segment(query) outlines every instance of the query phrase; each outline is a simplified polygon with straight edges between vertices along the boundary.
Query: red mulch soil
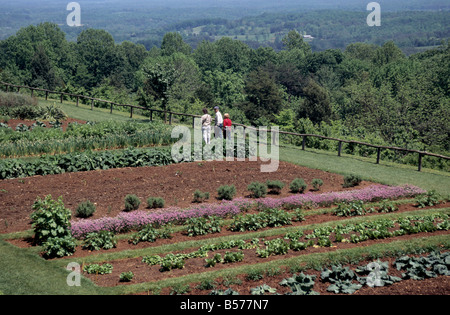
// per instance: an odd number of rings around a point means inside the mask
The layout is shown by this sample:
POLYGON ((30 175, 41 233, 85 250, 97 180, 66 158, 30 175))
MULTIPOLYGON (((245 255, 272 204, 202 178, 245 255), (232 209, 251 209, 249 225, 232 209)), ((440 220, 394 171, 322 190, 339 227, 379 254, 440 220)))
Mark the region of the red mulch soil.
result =
MULTIPOLYGON (((197 163, 184 163, 158 167, 126 168, 30 177, 19 179, 4 180, 0 181, 0 233, 8 233, 30 229, 31 225, 29 216, 33 212, 32 206, 38 197, 43 198, 47 195, 51 195, 55 199, 62 195, 65 206, 72 210, 73 218, 77 205, 83 201, 88 200, 96 204, 97 210, 92 219, 108 216, 116 216, 124 210, 124 199, 127 194, 136 194, 141 200, 140 210, 146 210, 146 199, 151 196, 164 198, 167 206, 176 206, 185 208, 193 205, 193 193, 198 189, 204 192, 210 192, 212 198, 207 202, 216 202, 217 188, 221 186, 234 184, 237 190, 236 197, 248 197, 249 193, 247 186, 254 181, 281 180, 286 184, 280 195, 269 195, 276 198, 290 196, 289 185, 292 180, 298 177, 303 178, 308 185, 308 189, 312 188, 311 183, 314 178, 322 179, 324 183, 318 193, 349 190, 355 188, 342 188, 343 176, 319 170, 315 170, 300 166, 280 161, 278 172, 264 173, 260 172, 261 161, 252 162, 248 161, 240 162, 213 161, 197 163)), ((362 188, 374 183, 363 182, 356 188, 362 188)))
MULTIPOLYGON (((37 121, 35 120, 27 120, 13 119, 9 119, 7 123, 7 125, 13 129, 15 129, 19 124, 23 124, 29 127, 30 127, 37 121)), ((61 121, 63 130, 65 131, 70 123, 76 122, 80 124, 84 124, 87 122, 85 121, 79 120, 71 118, 64 119, 66 120, 61 121)), ((43 121, 47 126, 48 129, 50 126, 48 122, 44 121, 43 121)))

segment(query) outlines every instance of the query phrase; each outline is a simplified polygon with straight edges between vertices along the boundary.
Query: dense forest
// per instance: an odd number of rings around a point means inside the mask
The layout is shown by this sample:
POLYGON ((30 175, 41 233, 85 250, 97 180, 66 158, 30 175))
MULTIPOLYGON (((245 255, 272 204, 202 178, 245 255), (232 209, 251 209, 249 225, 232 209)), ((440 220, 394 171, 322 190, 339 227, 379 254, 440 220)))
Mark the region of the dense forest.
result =
POLYGON ((164 35, 160 46, 147 50, 143 45, 127 41, 117 43, 107 31, 99 29, 82 30, 75 41, 68 41, 65 34, 57 24, 42 23, 20 29, 17 33, 0 42, 0 80, 8 82, 87 95, 119 102, 194 114, 200 114, 203 107, 221 106, 223 113, 228 112, 233 121, 259 126, 278 125, 281 130, 320 134, 367 141, 376 144, 386 144, 447 154, 450 150, 450 45, 448 41, 435 48, 408 56, 391 40, 379 45, 357 42, 348 45, 343 49, 328 49, 315 52, 299 32, 292 30, 282 38, 280 49, 264 47, 253 48, 241 41, 226 37, 213 41, 202 41, 193 49, 178 32, 169 32, 164 35))

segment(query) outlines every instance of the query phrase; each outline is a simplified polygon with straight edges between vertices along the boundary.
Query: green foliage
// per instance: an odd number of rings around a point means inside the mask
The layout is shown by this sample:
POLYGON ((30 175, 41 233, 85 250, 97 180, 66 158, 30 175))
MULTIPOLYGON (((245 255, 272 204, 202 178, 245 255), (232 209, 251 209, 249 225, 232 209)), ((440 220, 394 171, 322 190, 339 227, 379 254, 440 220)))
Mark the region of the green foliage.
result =
POLYGON ((59 258, 73 255, 75 251, 76 247, 76 242, 74 237, 67 235, 63 237, 51 237, 46 240, 43 245, 44 249, 44 256, 47 258, 59 258))
POLYGON ((167 239, 172 238, 173 228, 169 225, 165 225, 162 230, 159 230, 155 228, 151 225, 147 225, 147 226, 143 228, 133 235, 129 242, 135 245, 141 242, 148 242, 152 243, 156 241, 158 239, 167 239))
POLYGON ((366 210, 364 206, 364 202, 360 200, 356 200, 356 201, 347 202, 343 203, 339 203, 338 206, 333 212, 334 215, 339 216, 347 217, 354 216, 361 216, 366 214, 366 210))
POLYGON ((265 209, 264 211, 256 214, 242 215, 237 215, 229 228, 232 231, 255 231, 267 227, 275 227, 287 225, 292 224, 292 220, 293 218, 291 214, 283 210, 279 209, 265 209))
POLYGON ((171 253, 165 256, 161 261, 161 266, 160 271, 169 271, 173 269, 183 269, 185 264, 185 261, 181 258, 171 253))
POLYGON ((331 269, 325 269, 321 272, 320 276, 323 282, 330 282, 331 284, 327 289, 327 291, 336 293, 340 293, 351 294, 360 289, 363 286, 360 284, 352 282, 357 279, 357 275, 348 267, 342 267, 341 265, 331 266, 331 269))
POLYGON ((417 207, 422 208, 439 204, 441 200, 441 197, 436 191, 432 190, 424 194, 417 196, 415 200, 417 205, 417 207))
POLYGON ((218 199, 221 200, 232 200, 234 197, 236 193, 236 189, 234 185, 229 185, 231 186, 225 185, 223 185, 219 187, 217 191, 218 193, 218 199))
POLYGON ((201 203, 210 198, 210 193, 208 192, 203 192, 197 189, 194 193, 194 197, 193 202, 197 203, 201 203))
POLYGON ((111 264, 106 263, 101 265, 97 264, 92 264, 86 265, 83 267, 83 271, 89 274, 96 274, 101 275, 108 274, 112 273, 113 267, 111 264))
POLYGON ((87 218, 91 216, 95 213, 96 209, 96 207, 93 203, 88 200, 81 203, 77 206, 76 212, 76 216, 79 217, 83 218, 87 218))
POLYGON ((133 194, 130 194, 126 196, 124 202, 125 200, 125 211, 129 212, 130 211, 137 210, 139 207, 141 203, 139 197, 133 194))
POLYGON ((226 252, 223 257, 223 263, 230 263, 239 262, 243 260, 244 258, 244 254, 242 251, 239 251, 235 252, 226 252))
POLYGON ((274 194, 280 194, 281 192, 281 191, 285 185, 282 181, 276 180, 268 180, 266 183, 267 186, 269 190, 270 189, 269 193, 274 194))
POLYGON ((51 195, 47 195, 44 200, 38 198, 34 203, 32 207, 34 211, 30 216, 35 235, 34 240, 36 244, 41 245, 51 238, 63 239, 67 240, 67 237, 71 237, 70 226, 71 213, 69 209, 66 209, 62 200, 62 196, 57 199, 59 200, 53 200, 51 195))
POLYGON ((247 189, 252 193, 252 197, 255 198, 261 198, 266 196, 267 192, 267 185, 263 183, 257 182, 252 182, 252 183, 248 185, 247 189))
POLYGON ((188 236, 194 236, 205 235, 215 233, 220 233, 221 229, 223 225, 223 220, 216 216, 210 216, 206 218, 205 217, 193 218, 188 219, 185 224, 187 225, 187 232, 188 236))
POLYGON ((356 175, 346 175, 344 178, 344 182, 343 187, 346 188, 358 186, 360 184, 361 180, 360 176, 356 175))
POLYGON ((289 249, 289 244, 282 239, 281 238, 277 238, 275 239, 270 241, 266 241, 265 243, 266 247, 262 249, 257 249, 257 255, 262 258, 266 258, 273 255, 286 255, 289 249))
POLYGON ((267 293, 276 293, 277 290, 276 289, 271 287, 266 284, 263 284, 263 285, 253 288, 251 288, 250 293, 251 291, 251 295, 264 295, 267 293))
POLYGON ((321 189, 320 188, 323 184, 323 180, 319 179, 313 179, 311 185, 312 183, 313 189, 317 191, 321 189))
POLYGON ((113 232, 106 231, 96 232, 88 233, 85 238, 83 242, 83 248, 91 251, 106 250, 110 249, 115 248, 117 244, 117 240, 113 232))
POLYGON ((290 295, 318 295, 318 293, 312 290, 314 286, 315 282, 316 276, 312 275, 306 275, 303 273, 298 274, 294 274, 292 277, 283 279, 280 283, 281 286, 286 286, 290 288, 292 292, 290 295))
POLYGON ((134 275, 134 273, 130 271, 126 272, 122 272, 119 277, 120 282, 129 282, 133 279, 134 275))
POLYGON ((147 208, 151 209, 164 208, 165 204, 165 200, 161 197, 148 197, 147 200, 147 208))
POLYGON ((291 183, 289 187, 291 192, 294 193, 303 193, 307 187, 307 185, 304 180, 300 178, 295 178, 291 183))

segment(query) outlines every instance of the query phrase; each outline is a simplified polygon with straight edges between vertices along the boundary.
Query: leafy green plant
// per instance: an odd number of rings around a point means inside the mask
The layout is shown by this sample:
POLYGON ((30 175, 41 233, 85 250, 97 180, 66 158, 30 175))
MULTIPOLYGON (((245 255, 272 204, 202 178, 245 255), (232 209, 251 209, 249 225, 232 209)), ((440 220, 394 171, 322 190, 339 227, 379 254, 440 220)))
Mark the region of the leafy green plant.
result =
POLYGON ((321 179, 313 179, 311 184, 312 184, 313 187, 315 191, 321 190, 320 189, 320 188, 323 184, 323 180, 321 179))
POLYGON ((383 200, 379 207, 378 208, 378 212, 387 213, 398 211, 398 206, 397 206, 391 201, 387 200, 383 200))
POLYGON ((87 218, 91 216, 95 213, 96 209, 96 206, 90 201, 88 200, 81 203, 77 206, 76 212, 76 216, 79 217, 83 218, 87 218))
POLYGON ((149 242, 153 243, 154 242, 158 239, 167 239, 172 238, 173 229, 171 225, 165 225, 162 230, 159 230, 154 227, 151 224, 146 226, 133 235, 129 242, 135 245, 141 242, 149 242))
POLYGON ((295 178, 291 183, 289 187, 291 192, 294 193, 302 193, 306 190, 307 186, 307 185, 304 180, 300 178, 295 178))
POLYGON ((133 279, 134 275, 134 273, 130 271, 128 272, 122 272, 119 277, 120 282, 129 282, 133 279))
POLYGON ((41 245, 46 242, 50 238, 54 238, 67 239, 67 237, 71 237, 70 225, 71 214, 70 210, 65 207, 61 197, 59 197, 57 201, 53 200, 51 195, 47 195, 44 200, 38 198, 34 203, 32 207, 34 211, 30 217, 32 221, 32 226, 34 230, 34 240, 36 244, 41 245))
POLYGON ((165 204, 165 200, 161 197, 148 197, 147 200, 147 208, 152 209, 164 208, 165 204))
POLYGON ((292 277, 284 279, 280 282, 280 286, 286 286, 290 288, 292 292, 291 295, 318 295, 319 293, 313 290, 315 283, 316 276, 312 275, 305 275, 303 272, 299 274, 294 274, 292 277))
POLYGON ((140 199, 136 195, 130 194, 125 197, 125 211, 129 212, 130 211, 137 210, 139 207, 141 203, 140 199))
POLYGON ((255 287, 250 290, 252 296, 253 295, 264 295, 267 293, 272 293, 270 294, 276 293, 277 290, 276 289, 271 287, 266 284, 263 284, 263 285, 255 287))
POLYGON ((358 175, 346 175, 344 178, 344 182, 343 187, 346 188, 354 187, 359 185, 360 184, 362 180, 360 176, 358 175))
POLYGON ((247 186, 247 189, 253 194, 251 194, 253 198, 261 198, 266 196, 267 192, 267 185, 263 183, 257 182, 253 182, 247 186))
POLYGON ((44 256, 47 258, 59 258, 73 255, 75 251, 76 247, 76 242, 74 238, 68 235, 62 237, 49 237, 43 245, 44 249, 44 256))
POLYGON ((223 259, 223 263, 230 263, 239 262, 243 260, 244 258, 244 253, 240 251, 236 251, 238 252, 226 252, 224 255, 223 259))
POLYGON ((268 180, 266 183, 266 184, 269 190, 270 189, 269 193, 272 194, 280 194, 285 185, 282 181, 276 180, 268 180))
POLYGON ((417 207, 422 208, 436 205, 440 203, 440 198, 441 198, 438 193, 434 190, 432 190, 424 194, 417 196, 415 200, 416 202, 417 207))
POLYGON ((366 214, 366 210, 364 207, 364 202, 360 200, 355 201, 340 203, 338 206, 333 212, 334 215, 339 216, 347 217, 354 216, 361 216, 366 214))
POLYGON ((323 270, 320 275, 323 282, 330 282, 331 284, 327 289, 327 291, 336 293, 340 293, 351 294, 360 289, 362 285, 358 283, 355 283, 352 281, 357 280, 357 275, 348 267, 344 267, 340 265, 333 265, 330 270, 329 268, 323 270))
POLYGON ((232 200, 234 197, 236 193, 236 189, 234 185, 229 185, 231 186, 225 185, 221 186, 220 186, 217 191, 218 191, 218 199, 221 200, 232 200))
POLYGON ((218 263, 222 263, 223 261, 223 260, 222 256, 218 253, 214 255, 213 258, 209 259, 205 259, 206 265, 206 267, 213 267, 218 263))
POLYGON ((264 278, 264 274, 262 270, 260 269, 254 268, 247 272, 246 279, 250 281, 256 281, 260 280, 264 278))
POLYGON ((173 269, 183 269, 185 264, 184 260, 178 256, 171 253, 168 253, 161 261, 161 266, 160 271, 169 271, 173 269))
POLYGON ((115 248, 117 244, 117 240, 113 232, 107 231, 99 231, 101 232, 96 232, 88 233, 85 238, 83 244, 83 249, 92 250, 90 251, 106 250, 110 249, 115 248))
POLYGON ((210 193, 208 192, 203 192, 199 190, 196 190, 194 193, 194 197, 193 202, 197 203, 201 203, 209 199, 210 197, 210 193))

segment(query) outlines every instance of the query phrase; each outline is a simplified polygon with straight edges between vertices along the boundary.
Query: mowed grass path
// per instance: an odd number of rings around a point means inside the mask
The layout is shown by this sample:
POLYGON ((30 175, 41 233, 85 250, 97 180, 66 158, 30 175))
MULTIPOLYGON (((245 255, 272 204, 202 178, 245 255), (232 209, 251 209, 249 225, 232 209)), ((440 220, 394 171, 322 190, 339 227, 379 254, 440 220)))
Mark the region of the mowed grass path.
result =
MULTIPOLYGON (((412 184, 427 190, 436 190, 439 194, 450 195, 450 173, 424 169, 419 173, 416 167, 397 164, 382 161, 380 165, 375 164, 375 160, 345 155, 338 157, 336 153, 308 149, 304 151, 297 148, 287 146, 280 148, 280 160, 316 169, 342 174, 359 174, 363 179, 390 185, 412 184)), ((103 289, 96 286, 89 280, 82 278, 81 287, 69 287, 66 281, 69 271, 45 260, 36 255, 34 251, 17 248, 4 241, 0 238, 0 294, 20 295, 43 294, 68 294, 87 295, 115 293, 114 290, 103 289)), ((75 119, 95 121, 114 120, 129 120, 129 113, 116 111, 110 114, 108 109, 95 108, 92 112, 90 106, 84 105, 77 107, 72 103, 66 101, 62 104, 55 100, 43 101, 39 103, 44 106, 55 104, 61 107, 68 116, 75 119)), ((134 115, 134 120, 148 120, 142 116, 134 115)), ((417 242, 426 243, 425 239, 417 242)))

